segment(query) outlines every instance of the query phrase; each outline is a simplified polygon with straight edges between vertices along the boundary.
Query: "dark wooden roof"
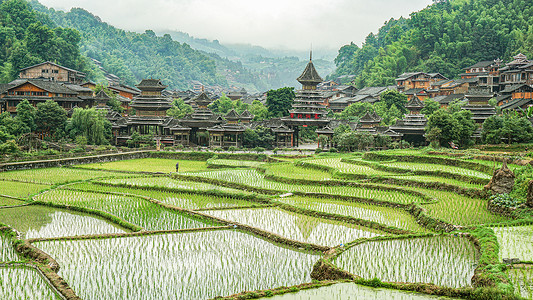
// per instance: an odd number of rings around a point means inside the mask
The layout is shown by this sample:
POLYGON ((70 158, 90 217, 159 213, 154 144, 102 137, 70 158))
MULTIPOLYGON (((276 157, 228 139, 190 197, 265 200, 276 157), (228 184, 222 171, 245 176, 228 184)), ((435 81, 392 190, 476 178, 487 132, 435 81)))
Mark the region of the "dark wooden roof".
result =
POLYGON ((417 97, 415 95, 406 105, 405 107, 410 110, 413 110, 422 109, 424 106, 423 102, 417 97))
POLYGON ((37 64, 24 68, 19 71, 22 71, 27 70, 33 68, 47 64, 51 64, 52 65, 66 70, 72 72, 76 73, 80 75, 85 75, 85 73, 72 69, 65 67, 49 61, 48 61, 41 63, 37 64))
POLYGON ((58 94, 62 94, 77 95, 78 92, 68 88, 62 84, 54 81, 35 79, 18 79, 10 83, 11 85, 8 90, 21 86, 28 83, 48 92, 58 94))
POLYGON ((226 114, 225 119, 228 120, 239 120, 239 114, 233 109, 231 110, 226 114))
POLYGON ((315 86, 322 82, 323 80, 318 73, 315 68, 313 64, 312 60, 310 60, 306 67, 304 71, 297 79, 297 81, 301 83, 303 85, 315 85, 315 86))
POLYGON ((143 79, 136 87, 140 89, 141 90, 162 90, 168 87, 164 85, 163 85, 159 79, 143 79))

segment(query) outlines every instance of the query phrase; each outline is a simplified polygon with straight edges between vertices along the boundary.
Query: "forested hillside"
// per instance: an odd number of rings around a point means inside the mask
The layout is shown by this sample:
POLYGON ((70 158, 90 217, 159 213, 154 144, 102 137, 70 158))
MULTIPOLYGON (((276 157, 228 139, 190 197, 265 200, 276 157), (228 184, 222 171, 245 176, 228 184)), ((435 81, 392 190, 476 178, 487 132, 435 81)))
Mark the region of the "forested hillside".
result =
POLYGON ((506 60, 521 52, 533 58, 533 1, 513 0, 440 0, 418 12, 412 13, 409 19, 390 20, 375 34, 369 34, 361 48, 352 43, 341 48, 335 62, 338 68, 330 77, 335 78, 341 75, 357 75, 355 82, 357 86, 377 86, 395 84, 394 79, 403 72, 414 71, 439 72, 450 78, 457 76, 463 68, 482 60, 492 60, 498 58, 506 60))
POLYGON ((215 62, 205 54, 191 48, 186 44, 182 44, 173 40, 169 35, 158 37, 153 31, 149 30, 142 34, 121 30, 109 25, 85 10, 75 8, 67 13, 44 7, 36 1, 31 2, 34 9, 47 14, 54 23, 61 27, 77 29, 81 34, 80 50, 86 55, 102 62, 103 67, 109 72, 118 76, 130 84, 138 83, 139 79, 152 77, 161 79, 172 88, 187 88, 189 80, 199 80, 206 84, 214 84, 227 85, 223 76, 217 75, 215 62))
POLYGON ((7 82, 13 80, 17 76, 19 69, 47 60, 54 61, 64 66, 80 70, 95 76, 96 70, 80 52, 78 46, 81 37, 78 31, 67 28, 56 28, 46 15, 33 11, 26 1, 20 0, 2 0, 0 6, 0 82, 7 82))
MULTIPOLYGON (((48 16, 54 26, 77 29, 80 33, 80 50, 83 55, 100 61, 105 70, 120 77, 128 84, 134 84, 147 77, 160 78, 172 89, 189 89, 191 80, 197 80, 207 85, 220 85, 226 87, 244 87, 249 91, 263 91, 290 85, 294 87, 297 83, 295 79, 305 66, 306 61, 291 57, 264 58, 258 55, 249 54, 248 52, 269 53, 266 49, 259 47, 247 46, 245 50, 234 50, 222 45, 217 42, 191 38, 185 39, 192 42, 200 49, 193 49, 189 44, 176 41, 176 35, 173 31, 174 38, 168 33, 158 36, 153 30, 146 30, 143 34, 118 29, 104 22, 98 17, 80 8, 75 8, 68 12, 58 11, 46 8, 36 0, 32 0, 31 4, 42 16, 48 16)), ((319 71, 325 76, 333 70, 332 62, 317 60, 316 64, 319 71)), ((189 35, 177 35, 183 39, 189 35)))

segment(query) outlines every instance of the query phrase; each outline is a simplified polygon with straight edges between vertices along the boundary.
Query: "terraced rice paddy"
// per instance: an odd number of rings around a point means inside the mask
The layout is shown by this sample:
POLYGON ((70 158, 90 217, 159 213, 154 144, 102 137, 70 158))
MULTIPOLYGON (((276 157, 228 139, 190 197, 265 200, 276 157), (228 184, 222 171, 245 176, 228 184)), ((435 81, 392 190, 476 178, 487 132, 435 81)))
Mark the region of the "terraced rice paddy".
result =
POLYGON ((500 246, 500 259, 507 258, 517 258, 523 261, 533 261, 533 224, 528 226, 501 227, 491 228, 494 230, 500 246))
POLYGON ((50 187, 49 185, 28 183, 23 182, 9 181, 0 180, 0 195, 2 195, 20 198, 28 198, 32 195, 36 194, 42 191, 49 189, 50 187))
POLYGON ((120 193, 136 195, 148 197, 158 200, 164 203, 191 210, 237 207, 262 206, 261 204, 254 202, 228 197, 195 194, 191 193, 167 192, 143 188, 128 188, 86 183, 76 183, 78 184, 69 185, 68 189, 82 190, 84 191, 101 192, 120 193))
POLYGON ((373 288, 355 284, 353 283, 340 283, 332 285, 314 289, 300 290, 302 291, 266 298, 263 299, 282 300, 297 300, 320 299, 343 300, 370 299, 383 299, 406 300, 443 299, 452 299, 450 298, 438 297, 417 293, 402 291, 379 288, 373 288))
POLYGON ((368 166, 353 164, 340 161, 343 158, 329 158, 327 159, 321 159, 307 160, 306 162, 314 164, 328 167, 332 167, 338 170, 342 173, 357 174, 362 174, 368 176, 384 176, 393 175, 394 173, 389 172, 385 171, 377 170, 368 166))
POLYGON ((5 206, 13 206, 22 205, 26 203, 23 201, 10 198, 6 197, 1 197, 0 195, 0 207, 5 206))
POLYGON ((288 286, 311 281, 310 274, 313 264, 319 259, 317 255, 293 251, 270 243, 247 234, 231 230, 200 232, 95 240, 38 242, 36 246, 56 258, 62 267, 59 273, 78 293, 81 298, 89 300, 94 299, 206 299, 221 295, 228 295, 247 290, 267 289, 284 285, 288 286))
POLYGON ((76 181, 85 180, 102 177, 125 176, 121 173, 107 172, 100 171, 69 168, 48 168, 44 169, 33 169, 17 171, 4 172, 0 172, 0 180, 12 180, 32 183, 45 184, 50 185, 76 181))
POLYGON ((176 163, 179 163, 179 172, 186 172, 207 170, 207 165, 205 161, 176 160, 172 159, 148 158, 143 159, 135 159, 131 160, 101 163, 81 165, 80 168, 103 170, 112 170, 134 172, 151 172, 170 173, 176 171, 176 163))
POLYGON ((284 211, 278 208, 265 208, 261 209, 246 209, 232 210, 210 211, 205 212, 206 214, 227 220, 259 228, 297 241, 328 246, 335 246, 347 243, 360 238, 367 238, 382 235, 382 232, 375 230, 342 222, 326 220, 299 214, 284 211))
POLYGON ((0 223, 6 224, 22 233, 24 238, 28 239, 33 238, 46 238, 95 234, 118 233, 124 233, 125 230, 107 221, 85 214, 79 213, 72 211, 56 209, 43 206, 31 205, 22 207, 0 209, 0 223))
POLYGON ((230 188, 215 185, 206 183, 185 181, 177 180, 167 177, 136 177, 132 178, 107 179, 101 180, 98 181, 107 184, 122 185, 126 185, 138 187, 154 188, 160 187, 173 189, 180 190, 216 190, 226 192, 242 193, 246 193, 246 191, 230 188))
POLYGON ((435 164, 418 163, 410 162, 384 162, 383 165, 398 168, 415 171, 445 172, 459 175, 472 177, 474 178, 489 179, 493 176, 479 171, 463 168, 451 166, 447 166, 435 164))
POLYGON ((305 209, 333 214, 342 215, 375 222, 386 225, 415 232, 429 232, 429 230, 419 225, 413 216, 402 210, 388 207, 372 205, 363 203, 352 202, 322 198, 316 198, 292 196, 293 197, 281 198, 275 200, 290 205, 305 209))
POLYGON ((189 217, 177 212, 168 210, 161 207, 146 200, 135 197, 124 196, 100 193, 74 191, 70 190, 54 190, 36 197, 36 200, 64 205, 69 205, 81 207, 107 212, 129 222, 149 230, 167 230, 206 227, 212 225, 189 217))
POLYGON ((14 250, 11 240, 5 235, 4 234, 0 234, 0 262, 6 262, 15 261, 19 260, 19 257, 14 250))
POLYGON ((513 285, 515 290, 515 294, 519 295, 527 299, 533 299, 533 268, 530 267, 532 266, 528 266, 523 268, 512 268, 507 271, 507 275, 509 276, 510 280, 513 285))
POLYGON ((212 159, 208 161, 209 165, 220 166, 240 167, 249 168, 255 168, 260 166, 264 164, 264 162, 254 161, 241 160, 223 159, 212 159))
POLYGON ((62 299, 56 294, 45 280, 41 276, 37 271, 31 268, 23 267, 0 267, 0 299, 20 299, 43 300, 58 300, 62 299))
POLYGON ((509 220, 509 218, 491 213, 487 209, 487 200, 476 198, 471 198, 451 192, 431 190, 432 189, 413 189, 427 194, 439 202, 431 204, 425 204, 421 206, 427 210, 427 214, 431 216, 452 224, 468 226, 469 225, 474 225, 501 222, 502 221, 509 220))
POLYGON ((265 174, 295 179, 316 180, 331 180, 332 178, 330 174, 325 171, 308 168, 300 167, 291 163, 279 163, 275 164, 271 164, 264 167, 267 173, 265 174))
POLYGON ((301 185, 290 184, 266 180, 263 175, 255 170, 222 170, 216 171, 193 173, 186 173, 182 175, 196 176, 249 186, 262 189, 290 192, 319 193, 334 195, 339 195, 372 199, 382 201, 393 202, 407 204, 414 202, 422 202, 426 201, 417 196, 397 191, 390 191, 382 189, 377 189, 365 187, 337 186, 301 185))
POLYGON ((445 236, 436 236, 438 237, 395 240, 373 241, 356 245, 340 255, 335 261, 336 265, 352 273, 367 279, 377 278, 383 281, 393 282, 432 283, 437 285, 458 288, 470 285, 476 264, 478 255, 472 243, 465 238, 460 238, 445 236))
MULTIPOLYGON (((350 154, 323 155, 277 163, 224 159, 193 161, 180 160, 179 180, 162 173, 175 173, 176 159, 141 159, 64 168, 55 168, 0 172, 0 222, 20 231, 22 239, 41 238, 29 242, 47 253, 60 264, 59 274, 81 299, 204 299, 250 291, 287 287, 312 282, 311 271, 320 258, 325 258, 344 270, 369 280, 375 278, 385 282, 430 283, 449 289, 470 286, 479 255, 469 239, 455 236, 457 231, 446 234, 434 232, 437 219, 453 225, 480 227, 499 223, 503 226, 511 219, 488 212, 486 199, 470 198, 458 193, 443 191, 431 184, 424 188, 391 183, 370 183, 369 177, 392 178, 431 183, 443 183, 469 189, 482 189, 481 185, 448 178, 444 172, 484 179, 491 177, 481 172, 438 164, 391 162, 395 155, 426 155, 414 150, 385 151, 392 159, 386 162, 370 162, 410 170, 435 171, 434 175, 417 175, 379 170, 371 166, 343 162, 342 158, 361 160, 361 156, 350 154), (391 227, 412 232, 410 236, 398 235, 353 224, 346 222, 372 221, 366 226, 391 227), (336 215, 346 221, 333 221, 323 214, 336 215), (40 202, 13 208, 4 206, 29 204, 33 199, 40 202), (420 216, 411 203, 424 209, 420 216), (325 252, 311 252, 319 244, 325 252), (50 208, 42 203, 72 208, 50 208), (318 166, 314 168, 305 167, 299 161, 318 166), (153 232, 160 230, 178 230, 171 233, 153 232), (281 198, 280 194, 289 193, 297 194, 281 198), (208 165, 222 168, 208 171, 208 165), (19 201, 1 195, 27 199, 19 201), (220 226, 232 222, 236 227, 220 226), (315 184, 302 184, 305 179, 315 184), (130 229, 143 231, 130 234, 130 229), (123 237, 109 237, 119 233, 123 237)), ((298 291, 273 298, 284 299, 434 299, 429 295, 394 290, 369 288, 348 282, 315 289, 298 291)), ((56 295, 39 273, 32 269, 0 267, 0 299, 56 299, 56 295)), ((533 261, 532 226, 498 227, 491 225, 498 239, 500 258, 518 258, 523 261, 533 261)), ((517 293, 532 299, 532 273, 527 263, 506 270, 517 293)), ((15 253, 11 237, 0 235, 0 262, 35 261, 15 253)), ((402 286, 419 290, 415 283, 402 286)))

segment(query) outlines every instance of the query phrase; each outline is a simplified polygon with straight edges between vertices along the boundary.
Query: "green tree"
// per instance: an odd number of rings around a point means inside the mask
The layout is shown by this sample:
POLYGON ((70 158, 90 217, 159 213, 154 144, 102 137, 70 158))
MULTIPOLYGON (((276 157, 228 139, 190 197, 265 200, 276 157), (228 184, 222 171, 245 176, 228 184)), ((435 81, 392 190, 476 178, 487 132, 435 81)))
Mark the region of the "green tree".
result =
POLYGON ((294 88, 290 87, 285 87, 275 90, 271 90, 267 92, 267 96, 266 105, 269 113, 269 117, 276 118, 286 116, 288 116, 288 112, 292 105, 295 98, 294 88))
POLYGON ((467 147, 473 144, 474 142, 471 137, 476 129, 476 125, 474 120, 472 118, 472 113, 467 110, 461 110, 463 111, 453 113, 452 117, 455 121, 454 136, 454 140, 458 142, 461 147, 467 147))
POLYGON ((408 113, 407 112, 407 108, 406 110, 405 106, 407 103, 407 96, 395 90, 387 90, 381 94, 381 100, 380 102, 384 103, 387 109, 389 109, 393 106, 396 106, 397 110, 398 108, 402 114, 408 113))
POLYGON ((233 103, 231 99, 229 98, 223 93, 221 97, 210 104, 209 107, 214 113, 216 113, 224 115, 228 113, 232 108, 233 110, 233 103))
POLYGON ((262 126, 257 126, 254 130, 247 128, 244 133, 243 140, 243 146, 247 148, 254 148, 259 147, 267 149, 273 149, 274 144, 275 140, 275 136, 270 129, 262 126))
POLYGON ((172 103, 172 108, 171 108, 167 111, 167 115, 173 117, 180 119, 185 117, 186 115, 194 113, 194 109, 189 105, 185 103, 183 99, 179 98, 175 99, 172 103))
POLYGON ((66 113, 64 109, 58 105, 58 103, 52 100, 47 100, 46 102, 38 104, 36 113, 35 118, 37 125, 37 130, 43 133, 52 137, 55 137, 56 133, 63 131, 65 127, 67 119, 66 113))
POLYGON ((373 110, 373 105, 367 102, 358 102, 350 105, 344 109, 341 113, 335 115, 337 119, 349 120, 353 120, 357 121, 358 120, 362 117, 368 112, 373 110))
POLYGON ((440 108, 440 104, 438 102, 431 99, 427 99, 429 100, 424 101, 424 107, 421 111, 421 113, 425 115, 427 117, 431 116, 432 114, 440 108))
POLYGON ((36 122, 36 112, 34 107, 30 104, 28 100, 25 99, 19 103, 16 108, 17 114, 15 121, 18 125, 18 130, 19 134, 29 133, 35 131, 37 127, 36 122))
POLYGON ((259 121, 267 119, 268 115, 268 111, 267 107, 263 105, 260 101, 256 100, 255 99, 249 107, 249 111, 253 116, 254 114, 254 121, 259 121))
POLYGON ((87 109, 75 108, 72 117, 68 122, 67 127, 67 131, 72 139, 76 139, 78 136, 82 136, 86 138, 88 144, 99 145, 108 144, 110 139, 112 138, 110 122, 106 119, 104 113, 93 108, 87 109))
POLYGON ((444 109, 439 109, 432 114, 428 119, 426 127, 426 133, 435 132, 434 128, 437 128, 441 131, 440 136, 440 146, 446 146, 450 142, 454 140, 456 136, 455 135, 454 130, 458 127, 457 122, 449 112, 444 109))

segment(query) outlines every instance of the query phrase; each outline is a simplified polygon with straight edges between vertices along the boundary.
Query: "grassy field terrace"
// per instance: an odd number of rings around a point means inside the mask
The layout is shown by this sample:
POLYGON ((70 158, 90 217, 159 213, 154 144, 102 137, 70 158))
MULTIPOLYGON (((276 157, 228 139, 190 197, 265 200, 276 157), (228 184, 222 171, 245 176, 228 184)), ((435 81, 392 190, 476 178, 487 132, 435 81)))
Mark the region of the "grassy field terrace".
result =
MULTIPOLYGON (((363 153, 323 153, 311 156, 269 156, 264 154, 196 153, 168 152, 148 158, 50 168, 0 172, 0 299, 214 299, 249 299, 265 297, 272 299, 343 299, 348 295, 376 299, 434 299, 438 297, 480 299, 487 295, 501 296, 505 299, 532 299, 533 283, 533 214, 523 206, 513 210, 502 206, 497 212, 483 187, 502 164, 501 156, 483 152, 447 151, 437 152, 406 149, 363 153)), ((515 159, 509 165, 521 183, 531 168, 515 159)), ((518 206, 522 200, 520 191, 512 193, 518 206)))

